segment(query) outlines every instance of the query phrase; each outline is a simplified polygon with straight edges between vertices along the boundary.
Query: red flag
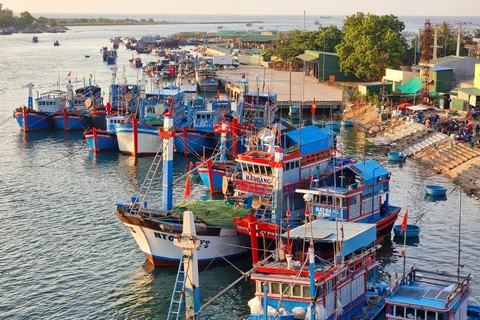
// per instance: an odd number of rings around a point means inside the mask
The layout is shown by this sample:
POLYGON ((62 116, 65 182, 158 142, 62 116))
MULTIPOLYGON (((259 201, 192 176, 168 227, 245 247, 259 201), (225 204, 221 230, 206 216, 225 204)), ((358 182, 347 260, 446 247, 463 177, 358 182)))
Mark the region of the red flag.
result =
POLYGON ((315 115, 316 111, 316 101, 314 97, 312 104, 311 111, 312 115, 315 115))
POLYGON ((190 181, 190 175, 188 175, 186 181, 186 185, 185 189, 184 198, 187 199, 190 195, 191 184, 190 181))
POLYGON ((406 208, 405 213, 402 220, 402 227, 401 232, 405 232, 407 230, 407 226, 408 212, 408 208, 407 210, 406 208))
POLYGON ((175 66, 174 68, 173 64, 169 70, 170 75, 174 75, 173 74, 175 71, 175 66))
POLYGON ((71 76, 71 72, 70 71, 67 75, 67 77, 70 77, 71 76))
POLYGON ((219 100, 220 96, 220 90, 219 89, 217 90, 216 99, 219 100))

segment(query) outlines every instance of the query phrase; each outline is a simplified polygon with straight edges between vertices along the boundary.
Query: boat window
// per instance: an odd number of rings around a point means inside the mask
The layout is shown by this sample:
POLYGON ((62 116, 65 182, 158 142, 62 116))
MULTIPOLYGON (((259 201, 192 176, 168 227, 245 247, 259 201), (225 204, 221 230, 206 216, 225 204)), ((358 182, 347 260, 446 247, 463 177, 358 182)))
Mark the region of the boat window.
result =
POLYGON ((426 319, 429 320, 436 320, 436 312, 431 311, 427 311, 427 315, 426 319))
POLYGON ((406 307, 406 317, 410 319, 415 319, 415 309, 413 308, 408 307, 407 309, 406 307))
POLYGON ((303 297, 310 297, 310 290, 309 286, 302 286, 302 289, 303 297))
POLYGON ((319 203, 319 200, 320 196, 318 195, 313 195, 312 203, 319 203))
POLYGON ((331 280, 327 282, 326 285, 326 292, 329 292, 333 291, 333 280, 331 280))
POLYGON ((257 284, 257 292, 259 292, 263 293, 265 291, 263 291, 265 283, 266 282, 262 282, 258 281, 256 282, 257 284))
POLYGON ((296 162, 295 160, 295 168, 298 168, 300 165, 300 163, 298 159, 296 162))
POLYGON ((395 306, 395 316, 398 317, 404 318, 405 316, 405 308, 401 306, 395 306))
POLYGON ((416 312, 416 320, 425 320, 426 318, 425 319, 426 313, 425 315, 425 310, 417 309, 416 312))
POLYGON ((286 163, 285 166, 285 171, 291 170, 290 169, 290 163, 286 163))
POLYGON ((302 297, 302 287, 299 285, 294 285, 293 288, 293 296, 296 297, 302 297))
POLYGON ((342 204, 342 199, 340 198, 334 198, 335 200, 335 205, 336 207, 340 207, 344 206, 342 204))
POLYGON ((292 292, 290 284, 282 284, 282 294, 287 296, 291 296, 292 292))
POLYGON ((280 284, 278 283, 270 283, 270 293, 273 294, 279 294, 280 292, 280 284))
POLYGON ((350 197, 350 205, 355 205, 357 204, 359 199, 358 200, 359 196, 357 195, 350 197))

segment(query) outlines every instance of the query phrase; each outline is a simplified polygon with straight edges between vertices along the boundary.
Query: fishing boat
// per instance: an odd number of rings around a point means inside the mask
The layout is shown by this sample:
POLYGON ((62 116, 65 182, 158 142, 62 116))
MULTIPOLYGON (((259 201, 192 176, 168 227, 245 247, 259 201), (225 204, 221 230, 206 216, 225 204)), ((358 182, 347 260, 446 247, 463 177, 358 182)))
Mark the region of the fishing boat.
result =
POLYGON ((133 58, 129 59, 130 66, 136 68, 142 68, 143 64, 141 58, 139 57, 135 57, 137 58, 133 58))
POLYGON ((146 75, 144 70, 142 73, 142 80, 139 91, 138 109, 139 111, 138 118, 132 115, 125 123, 121 123, 116 129, 119 149, 121 153, 137 156, 151 155, 155 155, 162 145, 162 139, 158 133, 163 124, 163 116, 168 113, 173 119, 175 128, 181 128, 190 124, 191 120, 186 117, 185 91, 180 88, 166 88, 158 89, 148 93, 145 92, 146 86, 146 75))
POLYGON ((447 188, 444 187, 439 185, 427 185, 425 188, 426 194, 434 196, 445 196, 447 192, 447 188))
POLYGON ((395 225, 393 228, 395 237, 396 236, 401 237, 405 237, 409 238, 418 237, 420 233, 420 227, 414 224, 407 224, 406 226, 406 230, 402 232, 402 225, 395 225))
POLYGON ((288 118, 289 122, 293 123, 294 124, 298 124, 300 117, 300 108, 301 107, 292 105, 293 106, 289 106, 288 118))
POLYGON ((341 121, 341 125, 345 127, 349 127, 354 126, 354 122, 353 120, 349 120, 345 119, 341 121))
POLYGON ((33 83, 28 84, 29 91, 28 102, 28 106, 19 107, 14 110, 14 117, 22 130, 26 132, 28 131, 53 129, 54 125, 53 118, 53 113, 62 109, 65 108, 67 99, 67 91, 57 90, 50 91, 40 94, 37 93, 37 97, 35 100, 35 107, 33 104, 33 83))
MULTIPOLYGON (((460 272, 463 267, 461 263, 461 243, 460 239, 461 229, 461 220, 462 214, 460 197, 459 231, 457 262, 456 272, 449 272, 445 270, 439 270, 441 262, 435 261, 429 262, 427 257, 427 267, 418 267, 414 264, 405 271, 405 267, 407 256, 405 252, 406 246, 403 251, 404 265, 403 275, 396 279, 392 285, 386 298, 386 320, 402 319, 478 319, 480 307, 469 305, 468 300, 471 293, 471 286, 472 274, 467 274, 460 272)), ((461 196, 462 191, 458 192, 461 196)))
POLYGON ((328 122, 324 124, 326 125, 325 126, 330 129, 335 130, 339 130, 341 127, 341 123, 335 122, 328 122))
POLYGON ((402 162, 406 160, 406 156, 403 152, 391 151, 392 152, 388 152, 388 159, 389 161, 398 162, 402 162))
POLYGON ((116 130, 119 125, 124 122, 128 120, 128 115, 126 114, 111 113, 111 106, 109 101, 106 105, 107 114, 106 119, 106 130, 99 129, 95 127, 85 130, 84 135, 86 141, 89 146, 90 150, 96 153, 112 151, 118 151, 118 142, 116 134, 116 130))
POLYGON ((65 108, 52 114, 55 127, 58 129, 66 131, 83 130, 92 127, 93 123, 89 108, 95 106, 102 105, 103 101, 101 94, 101 87, 90 85, 77 89, 73 92, 70 80, 67 86, 67 104, 65 108))
POLYGON ((39 42, 39 38, 37 36, 33 36, 32 39, 32 43, 38 43, 39 42))
POLYGON ((60 44, 58 40, 55 40, 53 44, 55 46, 60 46, 60 44))
MULTIPOLYGON (((149 261, 155 266, 165 266, 178 265, 182 258, 182 253, 174 246, 174 240, 182 231, 185 216, 180 206, 173 207, 173 140, 174 136, 173 125, 174 120, 170 113, 166 113, 164 120, 164 126, 160 133, 163 143, 156 155, 141 187, 130 204, 118 204, 116 214, 119 220, 124 223, 149 261), (162 173, 163 198, 163 205, 160 209, 150 208, 147 204, 147 196, 155 176, 160 169, 162 173)), ((198 236, 198 260, 200 264, 206 264, 222 261, 226 258, 233 258, 246 254, 247 250, 233 225, 232 220, 234 216, 244 216, 248 210, 227 205, 220 201, 192 201, 182 206, 195 213, 195 223, 192 227, 198 236)), ((190 189, 187 176, 186 190, 190 189)), ((185 176, 178 178, 184 180, 185 176)))
MULTIPOLYGON (((315 220, 282 234, 282 240, 276 248, 280 254, 276 257, 271 255, 258 263, 252 249, 252 254, 255 267, 250 278, 255 281, 255 297, 248 302, 250 309, 250 320, 283 319, 287 320, 300 319, 382 319, 385 312, 385 302, 386 286, 376 283, 376 248, 375 241, 377 232, 374 224, 362 224, 334 221, 315 220)), ((252 238, 260 236, 253 232, 252 238)))

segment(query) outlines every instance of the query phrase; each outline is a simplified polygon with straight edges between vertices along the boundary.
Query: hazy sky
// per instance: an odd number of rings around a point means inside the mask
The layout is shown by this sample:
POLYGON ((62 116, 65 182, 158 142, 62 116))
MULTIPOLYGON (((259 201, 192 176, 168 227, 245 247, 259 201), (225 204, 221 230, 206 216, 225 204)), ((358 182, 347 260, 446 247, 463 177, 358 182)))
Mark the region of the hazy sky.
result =
POLYGON ((389 14, 400 16, 410 15, 423 16, 471 16, 480 15, 479 6, 479 0, 459 0, 455 1, 439 0, 399 0, 395 1, 387 0, 350 0, 328 1, 310 0, 306 1, 284 0, 241 0, 237 1, 227 0, 191 0, 169 1, 147 0, 140 1, 122 0, 83 0, 79 1, 63 0, 0 0, 4 7, 11 9, 16 14, 25 11, 33 13, 84 13, 113 14, 117 13, 126 14, 144 14, 147 19, 149 15, 174 14, 240 14, 263 15, 267 14, 278 15, 302 15, 305 9, 307 15, 351 15, 357 12, 373 13, 378 15, 389 14))

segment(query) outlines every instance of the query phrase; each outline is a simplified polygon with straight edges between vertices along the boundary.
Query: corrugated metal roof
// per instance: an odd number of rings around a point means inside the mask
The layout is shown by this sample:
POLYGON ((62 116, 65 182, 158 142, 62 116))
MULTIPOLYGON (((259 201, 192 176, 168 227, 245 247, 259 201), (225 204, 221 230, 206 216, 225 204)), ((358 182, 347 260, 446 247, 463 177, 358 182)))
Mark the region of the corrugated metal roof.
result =
POLYGON ((271 35, 263 35, 256 34, 252 35, 245 35, 240 37, 240 38, 242 41, 251 42, 268 42, 272 41, 276 39, 276 37, 271 35))
POLYGON ((430 65, 434 65, 447 62, 459 60, 464 58, 463 57, 451 56, 446 56, 448 57, 443 57, 435 59, 430 60, 430 65))
POLYGON ((367 182, 373 178, 382 176, 389 174, 390 172, 374 160, 369 160, 365 162, 360 162, 356 164, 355 164, 351 166, 356 168, 356 172, 367 182))
POLYGON ((471 95, 480 96, 480 89, 478 88, 458 88, 457 90, 464 93, 471 95))

